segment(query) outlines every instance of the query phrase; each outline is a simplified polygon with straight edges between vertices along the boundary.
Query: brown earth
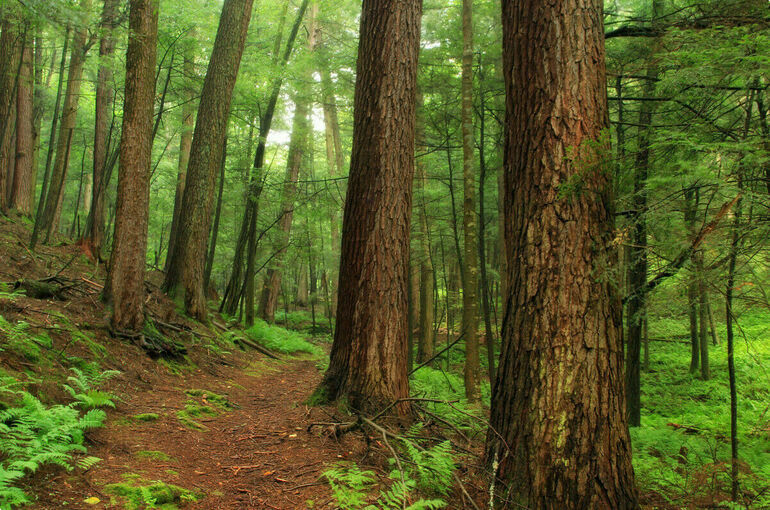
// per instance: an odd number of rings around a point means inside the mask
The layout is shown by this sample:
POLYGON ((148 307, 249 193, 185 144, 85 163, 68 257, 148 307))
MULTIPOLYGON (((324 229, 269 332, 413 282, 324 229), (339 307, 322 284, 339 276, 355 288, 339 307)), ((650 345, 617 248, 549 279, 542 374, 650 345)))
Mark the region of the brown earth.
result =
MULTIPOLYGON (((106 485, 125 482, 148 485, 158 480, 206 495, 201 501, 179 504, 183 508, 212 509, 279 509, 336 508, 322 473, 335 463, 347 459, 374 471, 384 487, 387 479, 389 451, 375 439, 367 444, 360 431, 343 435, 339 439, 316 428, 308 432, 310 423, 351 420, 330 407, 308 407, 305 402, 320 380, 319 359, 285 356, 275 361, 256 351, 242 351, 233 347, 225 354, 213 342, 216 332, 179 315, 174 305, 159 290, 160 274, 148 274, 147 291, 148 316, 163 334, 185 344, 189 352, 183 361, 153 361, 141 348, 111 336, 108 329, 109 312, 100 299, 105 274, 103 264, 94 263, 77 245, 39 246, 34 254, 28 250, 29 225, 20 219, 0 218, 0 281, 6 288, 22 279, 43 279, 55 276, 65 289, 59 298, 35 299, 22 296, 0 300, 0 314, 10 322, 27 321, 34 333, 46 333, 54 345, 45 352, 46 363, 34 363, 6 352, 0 353, 0 369, 23 378, 30 376, 37 380, 26 388, 48 404, 69 401, 61 386, 68 375, 72 357, 98 361, 101 368, 121 371, 103 388, 116 396, 116 409, 108 409, 106 426, 87 433, 88 455, 103 459, 89 470, 44 467, 27 480, 23 489, 37 501, 25 508, 43 509, 124 508, 125 501, 110 494, 106 485), (212 407, 218 414, 192 418, 201 429, 187 427, 177 414, 190 404, 212 407), (159 415, 157 421, 140 421, 132 417, 150 412, 159 415), (219 409, 214 394, 226 397, 230 407, 219 409), (91 342, 71 333, 78 330, 86 333, 91 342), (95 506, 85 501, 90 498, 99 498, 95 506), (204 390, 189 395, 188 390, 204 390)), ((463 508, 462 498, 456 489, 448 508, 463 508)), ((469 488, 483 502, 483 487, 469 488)))

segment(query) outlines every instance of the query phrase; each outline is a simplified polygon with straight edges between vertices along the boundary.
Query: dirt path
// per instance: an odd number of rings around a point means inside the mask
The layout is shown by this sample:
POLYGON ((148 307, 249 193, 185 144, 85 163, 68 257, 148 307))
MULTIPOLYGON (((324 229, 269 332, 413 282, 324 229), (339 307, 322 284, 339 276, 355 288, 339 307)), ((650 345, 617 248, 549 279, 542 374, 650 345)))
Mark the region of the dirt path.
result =
POLYGON ((159 367, 155 374, 148 370, 118 382, 115 392, 127 397, 109 415, 107 426, 89 435, 93 444, 88 453, 104 459, 89 471, 68 473, 57 471, 37 478, 34 489, 39 499, 36 508, 121 508, 106 486, 117 483, 145 485, 161 481, 206 494, 205 498, 182 506, 186 508, 215 509, 280 509, 333 508, 329 488, 318 478, 331 462, 345 458, 359 459, 363 452, 360 438, 349 436, 339 441, 307 433, 307 425, 314 421, 329 421, 322 409, 308 407, 303 404, 321 377, 312 360, 270 361, 255 353, 239 354, 237 366, 218 365, 174 375, 159 367), (196 431, 182 424, 177 413, 189 405, 207 406, 221 414, 188 417, 206 429, 196 431), (235 408, 225 410, 212 392, 226 397, 235 408), (135 416, 144 413, 158 414, 157 421, 142 421, 135 416), (93 506, 85 502, 93 496, 101 501, 93 506))

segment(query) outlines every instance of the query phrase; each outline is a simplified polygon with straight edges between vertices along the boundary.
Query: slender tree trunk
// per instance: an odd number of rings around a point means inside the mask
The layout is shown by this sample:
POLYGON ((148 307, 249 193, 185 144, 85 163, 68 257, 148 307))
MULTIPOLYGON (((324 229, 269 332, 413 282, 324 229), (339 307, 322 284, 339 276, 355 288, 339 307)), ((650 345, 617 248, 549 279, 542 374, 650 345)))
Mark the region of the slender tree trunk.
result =
POLYGON ((34 249, 40 234, 44 227, 43 224, 44 209, 50 181, 51 167, 54 151, 64 80, 64 73, 69 42, 69 37, 70 29, 68 25, 65 33, 64 44, 62 51, 59 72, 59 77, 55 104, 52 118, 46 162, 42 186, 35 217, 35 222, 29 248, 34 249))
POLYGON ((205 257, 210 227, 217 171, 219 167, 230 110, 232 94, 239 68, 252 11, 253 0, 225 0, 222 11, 213 50, 203 87, 197 120, 193 137, 181 210, 186 212, 180 218, 178 231, 163 287, 169 295, 174 296, 183 291, 185 308, 189 315, 202 321, 207 318, 207 304, 204 288, 205 257))
POLYGON ((118 16, 119 0, 104 0, 100 27, 101 31, 99 54, 100 59, 97 77, 95 109, 95 117, 93 163, 93 183, 91 193, 91 207, 82 243, 98 261, 100 257, 104 240, 104 221, 106 186, 106 171, 108 155, 110 147, 110 126, 112 122, 114 88, 113 57, 115 48, 114 33, 118 23, 118 16))
MULTIPOLYGON (((44 242, 49 243, 58 229, 65 188, 65 181, 68 169, 72 135, 76 121, 82 81, 82 75, 88 49, 86 44, 87 36, 87 28, 83 23, 74 32, 65 94, 55 156, 42 218, 42 226, 44 234, 44 242)), ((91 0, 81 0, 80 6, 83 13, 87 13, 90 8, 91 0)))
POLYGON ((158 0, 131 0, 129 18, 129 40, 126 58, 126 76, 115 223, 114 239, 107 281, 105 287, 105 296, 112 304, 113 312, 110 324, 114 332, 130 336, 139 335, 144 326, 144 284, 149 208, 149 187, 152 144, 152 122, 154 110, 156 54, 158 27, 158 0))
POLYGON ((39 165, 39 156, 41 145, 41 132, 43 116, 45 112, 44 95, 44 88, 49 89, 56 61, 56 53, 55 48, 51 53, 51 61, 45 84, 43 82, 43 38, 39 34, 35 39, 34 66, 33 121, 33 127, 32 182, 30 188, 30 198, 32 217, 35 212, 35 196, 38 176, 37 176, 39 165))
MULTIPOLYGON (((356 84, 352 159, 343 221, 338 314, 329 367, 318 392, 330 401, 346 396, 352 407, 363 411, 380 410, 398 399, 408 397, 407 358, 407 296, 412 183, 414 174, 415 106, 417 64, 419 49, 422 0, 364 0, 362 10, 356 84)), ((411 407, 403 401, 395 407, 398 414, 407 415, 411 407)))
POLYGON ((192 53, 192 44, 185 51, 183 67, 185 78, 188 83, 186 91, 186 100, 182 108, 182 129, 178 161, 177 179, 172 222, 169 237, 168 255, 166 259, 164 272, 168 273, 171 260, 171 254, 174 250, 178 231, 186 179, 195 122, 195 106, 194 102, 195 92, 189 81, 194 74, 194 57, 192 53))
POLYGON ((631 459, 631 446, 627 423, 623 375, 621 302, 611 278, 617 255, 613 247, 613 213, 611 209, 611 173, 601 168, 607 147, 601 133, 608 128, 602 0, 565 0, 547 3, 533 0, 503 3, 503 60, 506 96, 504 167, 505 171, 505 229, 509 280, 498 378, 493 389, 487 456, 489 465, 498 460, 497 476, 507 484, 513 505, 541 509, 639 509, 631 459), (560 184, 579 174, 585 189, 561 197, 560 184))
POLYGON ((465 393, 470 402, 477 402, 480 398, 480 371, 479 346, 477 333, 478 325, 478 245, 475 195, 474 146, 474 132, 472 111, 473 87, 473 53, 472 0, 463 0, 462 15, 463 48, 462 63, 462 107, 463 169, 464 198, 463 206, 464 256, 463 275, 463 299, 462 332, 466 353, 464 373, 465 393))
POLYGON ((226 135, 223 145, 220 167, 218 193, 214 218, 214 222, 211 231, 211 239, 209 243, 209 250, 206 260, 204 276, 204 291, 208 293, 210 284, 210 280, 215 256, 222 208, 224 186, 227 156, 227 137, 226 135))
POLYGON ((33 154, 34 150, 33 123, 34 83, 33 72, 33 51, 34 39, 26 36, 22 52, 20 72, 18 79, 17 95, 16 146, 15 169, 10 203, 10 207, 25 216, 30 217, 32 213, 34 192, 33 188, 34 182, 33 154))
POLYGON ((425 188, 427 181, 425 167, 422 155, 425 151, 424 113, 424 103, 422 94, 418 93, 417 103, 416 132, 417 155, 415 167, 416 171, 415 180, 415 196, 418 201, 416 230, 418 237, 419 284, 419 296, 420 302, 418 348, 417 362, 422 363, 428 361, 435 355, 435 339, 433 326, 434 316, 434 294, 433 265, 431 260, 429 230, 427 218, 425 188))
MULTIPOLYGON (((260 317, 267 322, 274 322, 281 285, 283 262, 290 239, 295 204, 297 192, 297 183, 307 150, 309 132, 310 92, 304 84, 312 81, 311 73, 305 73, 295 96, 295 106, 291 137, 287 159, 286 179, 284 183, 282 203, 278 221, 279 232, 274 247, 275 255, 266 276, 260 302, 260 317)), ((308 48, 311 53, 315 45, 315 21, 317 4, 313 4, 308 21, 308 48)))
MULTIPOLYGON (((688 308, 689 326, 691 349, 690 373, 696 373, 700 366, 700 347, 698 325, 698 292, 697 281, 694 276, 691 276, 687 286, 688 308)), ((687 188, 684 193, 685 201, 685 224, 692 238, 696 235, 695 228, 695 222, 697 206, 697 192, 687 188)))
POLYGON ((709 353, 708 348, 709 343, 708 332, 709 321, 708 314, 708 293, 705 280, 704 255, 702 250, 698 250, 694 255, 694 261, 696 266, 698 298, 699 302, 699 331, 700 363, 701 377, 704 381, 710 379, 709 353))

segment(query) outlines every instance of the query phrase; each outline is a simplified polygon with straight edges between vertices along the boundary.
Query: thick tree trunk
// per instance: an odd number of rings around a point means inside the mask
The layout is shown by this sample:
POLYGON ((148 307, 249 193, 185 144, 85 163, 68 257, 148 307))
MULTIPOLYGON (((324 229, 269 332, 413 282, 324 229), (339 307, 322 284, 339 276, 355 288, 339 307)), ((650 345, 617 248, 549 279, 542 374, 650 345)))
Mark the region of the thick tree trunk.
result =
MULTIPOLYGON (((407 294, 414 157, 416 76, 420 34, 421 0, 364 0, 362 9, 355 98, 353 145, 350 174, 343 221, 338 312, 329 368, 319 389, 320 394, 331 401, 346 396, 353 408, 367 411, 378 410, 400 398, 408 397, 407 360, 407 294)), ((399 414, 408 414, 408 403, 402 403, 395 408, 399 414)))
POLYGON ((112 303, 113 313, 110 326, 115 333, 133 336, 140 334, 144 326, 144 284, 149 208, 149 187, 152 144, 152 123, 154 108, 156 53, 158 26, 158 0, 131 0, 129 19, 129 40, 126 58, 126 75, 115 223, 114 239, 104 296, 112 303))
POLYGON ((195 74, 194 59, 192 52, 192 45, 188 45, 185 51, 183 68, 186 81, 188 85, 186 89, 186 100, 182 108, 182 132, 180 138, 180 144, 177 169, 177 179, 172 220, 169 236, 168 254, 166 260, 164 272, 168 273, 172 254, 174 250, 179 228, 179 223, 189 161, 195 123, 195 91, 188 81, 195 74))
POLYGON ((34 150, 33 121, 34 84, 33 73, 33 49, 34 39, 30 37, 25 37, 17 89, 15 167, 10 203, 10 207, 25 216, 30 217, 32 213, 34 193, 34 181, 33 154, 34 150))
POLYGON ((95 108, 94 144, 93 155, 93 182, 91 192, 91 206, 82 243, 98 261, 100 257, 104 238, 104 222, 106 183, 106 169, 110 143, 110 125, 112 121, 113 91, 113 57, 115 48, 114 31, 117 27, 119 0, 104 0, 100 27, 102 31, 101 36, 99 53, 100 59, 97 77, 95 108))
POLYGON ((169 295, 174 296, 183 291, 185 308, 189 315, 200 320, 205 320, 207 316, 207 303, 204 288, 205 258, 210 227, 217 171, 219 167, 230 109, 232 94, 239 68, 252 11, 253 0, 225 0, 222 11, 213 50, 203 87, 197 120, 193 137, 181 210, 185 212, 180 218, 178 231, 163 287, 169 295))
POLYGON ((0 38, 0 212, 5 212, 8 207, 8 195, 12 185, 13 168, 15 152, 15 145, 14 138, 16 118, 15 113, 17 103, 16 99, 17 79, 20 67, 21 49, 20 45, 23 35, 18 27, 19 21, 13 14, 9 6, 4 8, 9 10, 5 12, 2 21, 2 34, 0 38))
POLYGON ((611 182, 601 163, 607 146, 601 135, 608 126, 602 0, 563 0, 547 3, 533 0, 503 3, 503 59, 506 91, 505 172, 505 229, 509 283, 498 377, 493 390, 487 453, 489 463, 499 460, 497 476, 507 484, 514 504, 540 509, 638 509, 625 407, 623 372, 621 303, 611 278, 616 257, 612 244, 611 182), (584 189, 561 197, 560 185, 579 175, 584 189))

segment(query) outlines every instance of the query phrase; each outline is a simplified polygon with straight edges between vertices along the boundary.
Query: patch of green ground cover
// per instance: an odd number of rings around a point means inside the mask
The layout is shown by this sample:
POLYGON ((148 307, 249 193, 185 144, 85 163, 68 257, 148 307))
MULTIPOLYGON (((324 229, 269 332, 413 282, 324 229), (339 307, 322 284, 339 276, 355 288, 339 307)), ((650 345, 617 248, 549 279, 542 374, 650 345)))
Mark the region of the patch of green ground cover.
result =
MULTIPOLYGON (((690 500, 700 494, 729 491, 730 477, 730 401, 724 324, 717 324, 717 334, 721 342, 718 346, 709 345, 711 380, 705 381, 689 372, 690 348, 688 341, 672 342, 650 342, 650 371, 641 374, 642 426, 631 430, 634 464, 638 482, 643 491, 654 491, 669 497, 673 502, 690 500)), ((767 409, 770 398, 770 321, 760 314, 750 313, 738 318, 735 342, 735 360, 738 401, 739 458, 742 462, 741 485, 753 508, 770 506, 770 414, 767 409)), ((687 334, 690 330, 687 317, 649 320, 650 338, 670 338, 687 334)))
MULTIPOLYGON (((303 310, 292 311, 287 314, 285 310, 278 310, 275 314, 275 322, 291 329, 306 329, 312 326, 312 317, 311 312, 303 310)), ((317 315, 317 321, 320 316, 317 315)))
POLYGON ((186 402, 183 410, 177 411, 176 415, 179 421, 185 426, 191 429, 201 431, 207 430, 207 427, 198 421, 203 418, 213 418, 224 412, 231 410, 237 407, 224 396, 208 390, 196 389, 189 389, 184 392, 187 396, 199 399, 200 401, 191 399, 186 402))
POLYGON ((191 397, 199 397, 204 401, 217 407, 224 410, 230 410, 238 407, 227 399, 229 398, 207 390, 197 389, 190 389, 185 391, 185 394, 191 397))
POLYGON ((321 349, 307 340, 302 334, 294 331, 288 330, 279 326, 271 325, 261 319, 256 319, 254 326, 245 331, 250 339, 271 350, 276 352, 289 354, 300 353, 305 353, 313 355, 322 355, 321 349))
POLYGON ((161 451, 146 450, 142 450, 135 453, 136 458, 144 459, 160 461, 171 461, 174 459, 167 454, 161 451))
POLYGON ((244 374, 251 377, 261 377, 270 373, 274 373, 280 371, 280 366, 283 362, 276 360, 263 359, 261 358, 251 361, 249 364, 244 370, 244 374))
POLYGON ((128 510, 140 510, 150 508, 158 508, 166 510, 178 509, 178 505, 190 502, 193 503, 199 501, 205 497, 204 493, 187 489, 160 481, 146 481, 139 477, 131 477, 127 482, 107 485, 104 491, 113 496, 111 504, 116 505, 119 501, 124 503, 124 507, 128 510))

